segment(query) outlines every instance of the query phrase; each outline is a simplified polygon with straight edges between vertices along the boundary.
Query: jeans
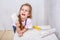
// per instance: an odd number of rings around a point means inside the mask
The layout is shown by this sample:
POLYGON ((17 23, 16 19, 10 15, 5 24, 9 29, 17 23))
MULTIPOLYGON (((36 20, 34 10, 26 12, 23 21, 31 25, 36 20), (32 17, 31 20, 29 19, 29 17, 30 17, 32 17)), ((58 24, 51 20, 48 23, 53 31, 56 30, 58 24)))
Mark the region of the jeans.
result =
POLYGON ((13 26, 14 34, 16 31, 16 26, 13 26))

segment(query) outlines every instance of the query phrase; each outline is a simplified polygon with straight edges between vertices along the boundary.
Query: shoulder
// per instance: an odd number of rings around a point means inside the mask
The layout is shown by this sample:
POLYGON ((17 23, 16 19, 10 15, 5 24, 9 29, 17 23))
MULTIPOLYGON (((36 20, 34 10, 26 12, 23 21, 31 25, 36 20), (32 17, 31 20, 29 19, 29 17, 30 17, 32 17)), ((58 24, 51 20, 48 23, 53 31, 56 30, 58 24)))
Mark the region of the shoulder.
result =
POLYGON ((31 18, 27 18, 27 22, 31 22, 33 20, 31 18))
POLYGON ((31 21, 32 19, 31 18, 27 18, 27 21, 31 21))

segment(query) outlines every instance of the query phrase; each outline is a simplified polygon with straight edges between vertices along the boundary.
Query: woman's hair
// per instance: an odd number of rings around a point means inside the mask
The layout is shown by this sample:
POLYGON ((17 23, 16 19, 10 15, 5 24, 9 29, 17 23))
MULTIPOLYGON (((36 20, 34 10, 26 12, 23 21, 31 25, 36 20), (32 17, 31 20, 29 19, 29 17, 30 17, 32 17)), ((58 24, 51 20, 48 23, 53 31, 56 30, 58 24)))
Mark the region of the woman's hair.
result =
POLYGON ((28 6, 29 8, 29 15, 31 16, 26 17, 28 18, 32 18, 32 13, 31 15, 32 12, 32 8, 30 4, 28 3, 26 3, 22 5, 19 10, 18 20, 20 24, 19 28, 22 30, 23 28, 24 30, 24 26, 22 24, 21 15, 20 17, 20 12, 23 6, 28 6))

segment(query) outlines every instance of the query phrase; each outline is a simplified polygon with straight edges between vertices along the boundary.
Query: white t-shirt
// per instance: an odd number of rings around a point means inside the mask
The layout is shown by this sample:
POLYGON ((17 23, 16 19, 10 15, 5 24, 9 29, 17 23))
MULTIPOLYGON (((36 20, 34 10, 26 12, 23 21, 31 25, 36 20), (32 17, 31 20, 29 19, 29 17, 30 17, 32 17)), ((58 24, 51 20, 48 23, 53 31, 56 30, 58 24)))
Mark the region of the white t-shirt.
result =
MULTIPOLYGON (((27 19, 26 23, 25 28, 32 28, 32 22, 31 18, 27 18, 27 19)), ((11 17, 13 21, 13 26, 16 26, 16 22, 18 19, 17 15, 18 16, 15 12, 11 17)), ((25 21, 22 23, 25 24, 25 21)))

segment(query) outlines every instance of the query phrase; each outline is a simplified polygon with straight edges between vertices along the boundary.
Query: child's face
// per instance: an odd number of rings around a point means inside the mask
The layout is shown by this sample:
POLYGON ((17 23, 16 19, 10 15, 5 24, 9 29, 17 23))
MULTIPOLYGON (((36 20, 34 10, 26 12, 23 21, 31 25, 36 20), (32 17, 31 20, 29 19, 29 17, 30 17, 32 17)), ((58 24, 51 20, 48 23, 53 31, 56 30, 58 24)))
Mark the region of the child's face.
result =
POLYGON ((21 17, 21 18, 25 19, 30 15, 29 12, 30 9, 29 6, 23 6, 21 9, 20 13, 21 17))

